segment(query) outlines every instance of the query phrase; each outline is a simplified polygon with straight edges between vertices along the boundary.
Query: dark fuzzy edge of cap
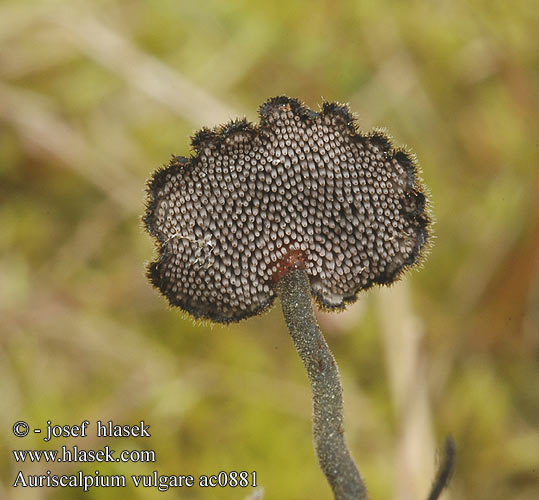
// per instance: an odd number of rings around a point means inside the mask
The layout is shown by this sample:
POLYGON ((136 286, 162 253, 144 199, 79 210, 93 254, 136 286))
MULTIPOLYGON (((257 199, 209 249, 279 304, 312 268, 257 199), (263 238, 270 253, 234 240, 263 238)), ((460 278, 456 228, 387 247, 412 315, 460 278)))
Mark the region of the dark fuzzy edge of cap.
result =
POLYGON ((276 295, 274 291, 270 296, 267 301, 263 303, 253 311, 242 311, 238 314, 233 316, 227 316, 201 309, 194 308, 189 304, 180 300, 165 290, 161 288, 162 283, 161 276, 158 268, 161 262, 161 257, 159 260, 148 263, 146 269, 146 276, 154 288, 156 288, 167 300, 171 307, 176 307, 188 314, 194 319, 199 320, 208 320, 216 323, 225 324, 234 323, 250 317, 259 315, 266 311, 273 305, 276 295))
POLYGON ((258 132, 257 128, 245 118, 238 118, 216 127, 212 129, 207 128, 203 128, 194 134, 191 139, 191 145, 193 150, 197 153, 195 157, 205 148, 217 148, 229 139, 241 133, 246 138, 253 138, 258 132))
POLYGON ((269 99, 259 107, 258 113, 260 118, 260 125, 261 127, 265 125, 272 114, 274 110, 279 110, 280 108, 288 106, 293 113, 303 119, 314 119, 319 115, 304 105, 303 102, 296 98, 292 98, 282 95, 280 95, 269 99))
POLYGON ((146 186, 145 213, 141 219, 147 232, 154 237, 160 242, 159 235, 159 231, 155 228, 153 223, 155 211, 158 202, 157 195, 158 191, 166 184, 169 174, 178 175, 187 169, 191 168, 191 162, 189 158, 182 156, 177 156, 173 155, 168 165, 162 166, 155 170, 151 178, 147 181, 146 186))
POLYGON ((404 168, 408 175, 408 184, 404 195, 413 196, 418 206, 417 210, 404 215, 412 221, 417 237, 414 249, 405 261, 389 273, 384 273, 370 281, 365 285, 359 286, 350 293, 344 296, 342 301, 338 304, 327 302, 322 294, 311 288, 311 292, 317 304, 322 310, 331 311, 341 311, 348 305, 357 301, 360 293, 371 288, 376 285, 390 286, 400 280, 407 271, 419 267, 425 259, 432 244, 432 220, 430 203, 425 193, 425 188, 420 175, 420 171, 415 156, 403 148, 393 148, 391 137, 381 130, 376 130, 365 137, 359 134, 359 140, 368 142, 373 141, 372 143, 380 148, 386 155, 386 162, 395 159, 404 168))

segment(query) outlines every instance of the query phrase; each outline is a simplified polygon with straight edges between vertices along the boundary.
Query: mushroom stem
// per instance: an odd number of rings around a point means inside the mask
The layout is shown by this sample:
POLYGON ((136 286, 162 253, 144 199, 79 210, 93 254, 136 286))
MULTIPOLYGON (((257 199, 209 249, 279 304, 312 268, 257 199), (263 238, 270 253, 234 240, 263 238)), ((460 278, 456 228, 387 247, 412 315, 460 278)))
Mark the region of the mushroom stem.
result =
POLYGON ((347 447, 344 435, 342 386, 336 362, 324 338, 314 315, 311 299, 310 284, 305 270, 296 265, 287 271, 278 284, 278 291, 285 320, 296 348, 306 368, 313 396, 313 439, 320 466, 332 489, 336 500, 368 500, 366 487, 352 458, 347 447))

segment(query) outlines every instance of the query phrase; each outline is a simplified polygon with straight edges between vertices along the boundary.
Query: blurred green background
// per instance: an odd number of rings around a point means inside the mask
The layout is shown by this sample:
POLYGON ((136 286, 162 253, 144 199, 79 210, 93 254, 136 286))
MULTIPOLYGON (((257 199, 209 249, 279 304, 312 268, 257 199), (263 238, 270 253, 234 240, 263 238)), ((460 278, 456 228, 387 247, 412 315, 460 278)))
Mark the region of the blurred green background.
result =
POLYGON ((0 1, 0 499, 141 498, 226 499, 262 498, 262 489, 179 489, 160 494, 154 489, 12 489, 17 470, 28 474, 85 472, 107 474, 213 474, 223 470, 255 470, 266 499, 322 499, 332 497, 313 455, 310 425, 310 395, 303 368, 289 338, 278 307, 260 317, 225 327, 196 324, 169 306, 145 280, 144 266, 153 256, 153 244, 141 227, 146 179, 173 154, 189 154, 189 137, 202 125, 213 126, 240 115, 256 121, 258 104, 277 94, 299 97, 314 109, 325 99, 350 103, 363 131, 385 126, 399 145, 408 144, 417 155, 432 196, 436 239, 426 264, 392 288, 370 291, 343 314, 320 314, 320 321, 343 374, 348 441, 374 499, 416 500, 426 496, 443 436, 452 432, 458 445, 457 468, 446 499, 539 499, 539 224, 537 3, 532 0, 382 1, 132 1, 0 1), (67 464, 16 464, 10 450, 17 448, 54 448, 66 444, 84 448, 155 449, 157 463, 67 464), (10 432, 14 421, 23 419, 33 427, 91 421, 90 437, 44 443, 37 434, 19 440, 10 432), (107 440, 93 436, 96 419, 135 424, 142 418, 151 425, 151 438, 107 440))

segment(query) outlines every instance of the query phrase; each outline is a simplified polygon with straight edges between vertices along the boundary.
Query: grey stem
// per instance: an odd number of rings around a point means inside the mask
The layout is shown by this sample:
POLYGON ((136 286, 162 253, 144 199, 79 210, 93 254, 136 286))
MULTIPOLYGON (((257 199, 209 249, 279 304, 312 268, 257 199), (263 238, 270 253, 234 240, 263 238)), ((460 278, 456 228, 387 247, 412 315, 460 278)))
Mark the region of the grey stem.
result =
POLYGON ((296 348, 306 368, 313 396, 313 435, 314 445, 320 465, 332 489, 336 500, 368 500, 366 487, 352 458, 347 447, 344 435, 342 386, 336 362, 321 332, 312 309, 310 285, 306 272, 302 269, 296 267, 289 270, 279 281, 278 290, 284 317, 296 348))

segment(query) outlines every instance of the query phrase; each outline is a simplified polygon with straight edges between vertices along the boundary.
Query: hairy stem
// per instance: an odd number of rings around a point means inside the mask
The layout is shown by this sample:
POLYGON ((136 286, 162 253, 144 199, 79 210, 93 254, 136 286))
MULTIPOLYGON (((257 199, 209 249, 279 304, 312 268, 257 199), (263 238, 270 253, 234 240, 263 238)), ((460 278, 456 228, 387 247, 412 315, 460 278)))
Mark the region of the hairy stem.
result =
POLYGON ((352 458, 347 447, 344 435, 342 389, 339 372, 334 358, 321 332, 313 313, 309 280, 304 270, 296 267, 289 270, 280 280, 278 287, 284 317, 296 348, 306 368, 313 396, 313 437, 315 450, 321 467, 332 489, 336 500, 368 500, 366 487, 352 458))

